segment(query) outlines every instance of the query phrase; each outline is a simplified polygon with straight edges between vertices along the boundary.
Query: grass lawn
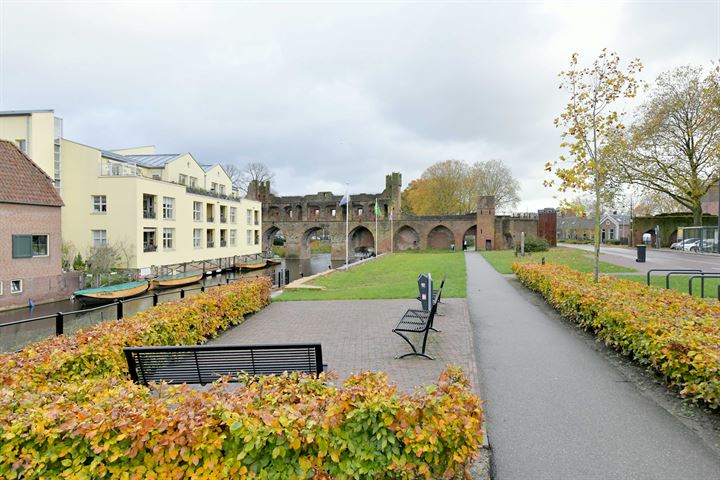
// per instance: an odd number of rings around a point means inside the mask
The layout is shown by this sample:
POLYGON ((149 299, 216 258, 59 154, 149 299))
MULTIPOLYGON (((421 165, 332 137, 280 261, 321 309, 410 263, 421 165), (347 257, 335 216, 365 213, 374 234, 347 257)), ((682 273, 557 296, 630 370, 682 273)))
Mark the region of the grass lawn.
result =
MULTIPOLYGON (((670 278, 670 288, 684 293, 688 293, 689 275, 672 275, 670 278)), ((717 298, 718 290, 718 286, 720 279, 716 278, 705 278, 705 298, 717 298)), ((666 275, 651 275, 651 285, 665 288, 666 275)), ((646 285, 646 275, 623 275, 621 278, 637 282, 646 285)), ((701 284, 701 280, 698 278, 693 281, 693 295, 700 296, 701 284)))
MULTIPOLYGON (((540 263, 543 256, 549 262, 566 265, 576 270, 583 272, 592 272, 593 266, 593 262, 592 253, 583 251, 578 249, 562 247, 557 247, 545 252, 538 252, 530 254, 523 257, 515 257, 514 250, 506 250, 484 251, 480 252, 487 261, 499 272, 505 274, 513 273, 511 267, 513 261, 524 262, 531 262, 540 263)), ((635 272, 635 269, 628 268, 600 261, 600 272, 607 273, 635 272)))
POLYGON ((444 252, 440 253, 428 252, 404 252, 384 256, 378 259, 353 268, 348 271, 339 271, 311 282, 310 284, 324 286, 327 290, 322 291, 304 290, 285 291, 273 300, 278 301, 313 300, 414 298, 418 295, 417 278, 420 273, 429 271, 438 286, 443 276, 447 276, 442 297, 466 297, 466 271, 464 254, 460 252, 444 252))

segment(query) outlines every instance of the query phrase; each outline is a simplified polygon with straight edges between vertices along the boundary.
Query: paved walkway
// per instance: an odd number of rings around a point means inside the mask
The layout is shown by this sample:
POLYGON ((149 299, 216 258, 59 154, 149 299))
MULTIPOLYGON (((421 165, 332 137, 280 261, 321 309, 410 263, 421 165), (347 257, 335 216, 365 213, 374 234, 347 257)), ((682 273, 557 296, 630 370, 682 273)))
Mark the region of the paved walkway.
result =
POLYGON ((433 361, 418 357, 395 359, 396 355, 411 351, 409 346, 398 336, 391 332, 407 308, 420 308, 418 300, 359 300, 276 302, 249 318, 242 324, 228 331, 208 344, 247 344, 321 342, 323 358, 329 369, 336 372, 341 380, 347 377, 350 373, 364 371, 382 371, 388 373, 390 381, 407 391, 412 391, 414 386, 435 383, 447 363, 461 365, 474 386, 478 385, 475 360, 473 353, 471 332, 465 299, 444 299, 438 311, 444 315, 435 318, 435 325, 442 333, 430 332, 426 352, 437 359, 433 361))
POLYGON ((588 346, 578 333, 555 315, 539 305, 536 297, 514 286, 508 278, 498 274, 478 253, 466 253, 468 280, 468 304, 479 364, 482 392, 486 400, 489 440, 493 453, 496 480, 563 480, 720 479, 720 459, 691 431, 678 420, 645 396, 599 353, 588 346))

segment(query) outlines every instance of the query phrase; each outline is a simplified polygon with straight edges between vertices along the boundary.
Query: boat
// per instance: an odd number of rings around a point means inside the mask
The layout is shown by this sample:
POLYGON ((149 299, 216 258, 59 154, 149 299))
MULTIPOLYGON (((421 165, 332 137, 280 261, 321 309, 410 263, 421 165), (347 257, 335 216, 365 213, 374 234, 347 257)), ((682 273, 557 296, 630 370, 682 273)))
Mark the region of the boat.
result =
POLYGON ((186 273, 181 273, 173 275, 158 276, 151 280, 150 289, 174 288, 181 287, 195 283, 203 279, 205 273, 201 272, 190 272, 186 273))
POLYGON ((265 259, 268 265, 277 265, 281 263, 282 262, 282 258, 276 255, 275 255, 271 257, 268 257, 265 259))
POLYGON ((263 268, 267 266, 267 261, 264 257, 252 260, 248 260, 241 262, 236 263, 235 265, 238 269, 249 270, 253 270, 263 268))
POLYGON ((128 282, 119 284, 96 288, 79 290, 74 292, 74 297, 78 299, 83 305, 88 305, 108 303, 140 295, 148 290, 149 286, 148 281, 144 280, 142 281, 128 282))

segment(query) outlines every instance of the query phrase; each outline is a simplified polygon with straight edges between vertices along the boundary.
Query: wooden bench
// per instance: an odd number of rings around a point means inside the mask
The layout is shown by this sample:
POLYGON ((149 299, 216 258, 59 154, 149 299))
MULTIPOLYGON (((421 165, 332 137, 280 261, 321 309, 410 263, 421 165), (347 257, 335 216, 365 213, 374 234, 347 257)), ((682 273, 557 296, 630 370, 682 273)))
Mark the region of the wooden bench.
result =
POLYGON ((413 351, 396 357, 397 358, 403 358, 410 355, 421 356, 431 360, 435 359, 425 353, 428 335, 430 330, 436 330, 433 327, 433 322, 440 296, 438 295, 432 304, 430 311, 422 310, 408 309, 396 326, 393 331, 406 341, 410 346, 413 351), (422 347, 418 350, 406 334, 422 334, 422 347))
POLYGON ((202 345, 139 347, 128 347, 124 349, 131 377, 134 382, 146 385, 152 381, 165 381, 169 383, 205 384, 210 383, 225 375, 232 375, 231 382, 237 381, 237 374, 242 372, 253 375, 281 374, 285 372, 298 372, 318 374, 324 371, 320 344, 287 344, 283 345, 202 345))

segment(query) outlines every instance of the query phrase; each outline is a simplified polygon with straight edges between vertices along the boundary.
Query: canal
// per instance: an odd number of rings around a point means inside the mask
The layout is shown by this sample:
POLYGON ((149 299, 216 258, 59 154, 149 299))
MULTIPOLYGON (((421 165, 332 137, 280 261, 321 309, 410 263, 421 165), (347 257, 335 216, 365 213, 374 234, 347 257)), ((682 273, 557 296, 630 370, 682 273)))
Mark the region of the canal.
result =
MULTIPOLYGON (((84 309, 77 300, 68 299, 60 301, 37 305, 33 308, 23 308, 0 312, 0 325, 22 320, 48 316, 48 318, 18 325, 9 325, 0 329, 0 352, 14 351, 22 348, 29 343, 54 335, 55 329, 54 315, 60 312, 78 312, 64 316, 64 333, 70 334, 80 329, 103 321, 116 319, 117 309, 113 305, 84 309)), ((196 284, 185 287, 187 297, 198 294, 200 285, 208 287, 224 283, 228 280, 261 276, 271 276, 276 284, 281 270, 289 270, 290 281, 343 265, 344 261, 331 261, 330 254, 317 254, 308 259, 283 259, 281 264, 253 271, 243 272, 225 272, 212 276, 208 276, 196 284)), ((124 302, 124 317, 149 309, 152 305, 152 298, 140 298, 124 302)), ((180 299, 180 289, 158 290, 160 303, 180 299)))

